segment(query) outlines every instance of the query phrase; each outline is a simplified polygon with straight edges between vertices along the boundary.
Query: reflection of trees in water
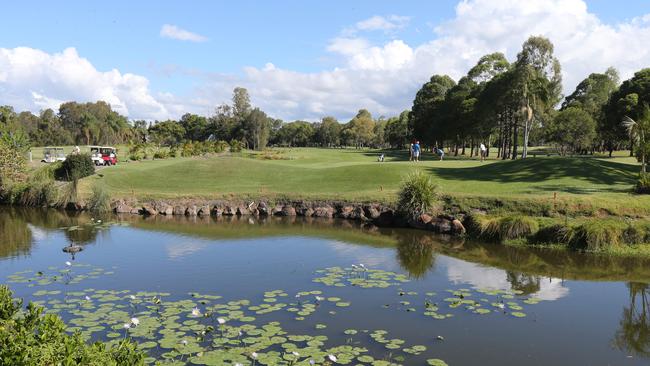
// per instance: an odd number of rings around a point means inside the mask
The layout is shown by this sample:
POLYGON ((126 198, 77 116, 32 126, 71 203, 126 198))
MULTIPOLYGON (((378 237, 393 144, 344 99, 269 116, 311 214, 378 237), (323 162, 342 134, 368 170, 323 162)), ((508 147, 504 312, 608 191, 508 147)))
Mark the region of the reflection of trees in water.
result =
POLYGON ((70 242, 71 245, 82 245, 94 242, 97 239, 98 231, 91 227, 83 227, 79 230, 72 230, 74 231, 64 230, 64 232, 66 237, 70 242))
POLYGON ((409 275, 414 278, 422 278, 434 266, 435 260, 434 241, 431 235, 418 235, 419 233, 401 236, 397 248, 397 258, 402 268, 409 272, 409 275))
POLYGON ((541 280, 539 276, 519 272, 507 271, 506 272, 507 281, 510 283, 512 290, 522 291, 525 296, 531 294, 536 293, 541 289, 540 282, 541 280))
POLYGON ((32 234, 26 222, 19 217, 14 211, 3 209, 0 213, 0 258, 9 257, 20 255, 28 254, 32 245, 32 234))
POLYGON ((630 282, 628 285, 630 300, 630 306, 624 308, 619 323, 619 328, 615 334, 614 339, 614 344, 622 351, 644 357, 650 357, 650 325, 649 321, 650 309, 650 292, 649 285, 645 283, 640 283, 630 282))

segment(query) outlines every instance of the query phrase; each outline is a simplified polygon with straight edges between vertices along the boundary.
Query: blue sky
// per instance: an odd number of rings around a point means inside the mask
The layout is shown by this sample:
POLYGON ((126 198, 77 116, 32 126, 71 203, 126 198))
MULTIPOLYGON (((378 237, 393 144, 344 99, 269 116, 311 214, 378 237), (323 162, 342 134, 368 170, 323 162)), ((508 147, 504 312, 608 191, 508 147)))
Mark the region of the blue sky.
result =
MULTIPOLYGON (((0 103, 16 103, 17 107, 34 110, 72 98, 89 99, 105 95, 132 117, 152 119, 177 116, 183 110, 207 114, 218 104, 227 100, 234 84, 248 86, 254 102, 283 119, 316 119, 327 113, 345 119, 359 108, 369 108, 374 114, 391 114, 407 108, 415 90, 433 73, 448 73, 457 79, 482 53, 500 50, 512 57, 523 40, 530 34, 547 33, 567 60, 565 88, 570 89, 590 72, 601 70, 606 65, 596 62, 589 71, 591 55, 579 60, 571 51, 576 45, 557 45, 565 41, 558 29, 566 28, 567 37, 588 33, 604 32, 599 38, 623 37, 625 26, 647 30, 649 19, 638 20, 650 12, 650 0, 630 0, 618 2, 606 0, 588 0, 584 10, 582 0, 530 0, 534 11, 528 23, 512 25, 511 32, 521 37, 511 37, 507 20, 522 15, 522 6, 513 0, 467 0, 471 12, 460 14, 457 1, 240 1, 236 2, 194 1, 116 1, 107 2, 81 1, 24 1, 3 3, 3 20, 0 24, 0 50, 5 50, 5 65, 20 63, 56 73, 68 64, 72 70, 86 60, 99 75, 86 70, 87 78, 102 93, 74 91, 74 85, 84 84, 83 77, 71 83, 69 72, 58 77, 26 75, 24 71, 10 71, 4 81, 0 70, 0 103), (164 24, 193 33, 200 41, 174 39, 160 36, 164 24), (374 91, 356 90, 342 97, 356 98, 357 104, 341 103, 335 95, 349 93, 341 88, 365 81, 374 91), (493 34, 483 34, 482 29, 489 29, 490 20, 503 19, 493 34), (55 62, 51 59, 72 47, 77 53, 55 62), (17 55, 16 49, 25 47, 38 53, 17 55), (131 74, 142 78, 134 82, 124 77, 131 74), (106 73, 116 69, 120 80, 106 73), (566 24, 574 17, 578 26, 566 24), (391 94, 390 87, 404 91, 391 94)), ((621 64, 622 76, 629 75, 634 67, 650 66, 645 54, 633 61, 621 64)), ((585 37, 580 44, 598 43, 585 37)))

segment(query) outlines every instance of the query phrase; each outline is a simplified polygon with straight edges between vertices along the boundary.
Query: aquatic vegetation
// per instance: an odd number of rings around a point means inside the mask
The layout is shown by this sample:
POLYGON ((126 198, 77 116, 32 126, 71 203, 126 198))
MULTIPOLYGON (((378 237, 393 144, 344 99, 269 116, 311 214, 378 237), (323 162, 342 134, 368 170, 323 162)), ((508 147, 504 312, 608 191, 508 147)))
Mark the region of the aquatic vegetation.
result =
MULTIPOLYGON (((368 291, 384 291, 395 300, 383 305, 388 312, 398 311, 440 320, 449 319, 466 313, 470 316, 509 315, 509 319, 526 318, 525 308, 537 304, 540 300, 512 290, 458 288, 420 293, 406 288, 410 281, 405 274, 369 268, 361 264, 347 268, 331 267, 315 271, 314 283, 324 288, 291 292, 279 289, 266 291, 257 300, 239 299, 224 299, 221 295, 193 292, 183 295, 160 292, 86 288, 69 292, 67 285, 77 285, 83 280, 90 280, 115 273, 99 267, 69 262, 61 268, 49 267, 42 271, 25 270, 9 276, 8 281, 26 287, 56 285, 55 289, 40 289, 32 293, 38 305, 45 307, 47 312, 59 314, 69 325, 68 332, 77 332, 83 340, 100 340, 111 348, 127 337, 138 342, 138 349, 148 353, 147 363, 210 365, 234 364, 287 365, 353 364, 386 365, 408 364, 409 358, 427 354, 430 347, 426 344, 407 344, 405 340, 388 336, 388 330, 333 329, 327 320, 352 307, 354 303, 345 299, 338 292, 340 287, 359 288, 368 291), (289 331, 295 325, 279 322, 287 314, 291 315, 290 321, 305 322, 312 331, 305 334, 289 331), (330 332, 345 335, 345 344, 333 344, 328 336, 330 332), (385 353, 378 352, 368 341, 384 349, 385 353), (318 313, 317 322, 308 320, 318 313)), ((445 365, 440 359, 430 358, 427 363, 433 365, 445 365)), ((438 342, 445 337, 437 336, 438 342)))
POLYGON ((402 284, 410 281, 406 275, 393 272, 376 269, 368 269, 364 267, 360 270, 353 268, 332 267, 319 270, 315 272, 321 276, 313 279, 313 282, 321 283, 327 286, 342 287, 349 285, 364 288, 385 288, 402 284))

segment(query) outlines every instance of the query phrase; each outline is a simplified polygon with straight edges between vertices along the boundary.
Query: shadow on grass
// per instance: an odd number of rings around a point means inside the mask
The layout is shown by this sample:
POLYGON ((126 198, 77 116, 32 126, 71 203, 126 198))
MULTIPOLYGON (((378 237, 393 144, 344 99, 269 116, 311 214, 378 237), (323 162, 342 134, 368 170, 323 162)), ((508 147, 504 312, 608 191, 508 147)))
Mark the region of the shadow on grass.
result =
MULTIPOLYGON (((529 182, 533 183, 556 179, 571 178, 585 181, 593 184, 610 185, 626 184, 633 185, 639 170, 638 166, 594 159, 570 158, 557 158, 531 158, 512 161, 507 161, 466 168, 434 168, 430 170, 442 178, 450 180, 472 180, 507 183, 522 182, 529 182)), ((549 190, 555 190, 569 188, 558 185, 547 186, 549 190)), ((582 193, 592 193, 586 191, 582 193)))

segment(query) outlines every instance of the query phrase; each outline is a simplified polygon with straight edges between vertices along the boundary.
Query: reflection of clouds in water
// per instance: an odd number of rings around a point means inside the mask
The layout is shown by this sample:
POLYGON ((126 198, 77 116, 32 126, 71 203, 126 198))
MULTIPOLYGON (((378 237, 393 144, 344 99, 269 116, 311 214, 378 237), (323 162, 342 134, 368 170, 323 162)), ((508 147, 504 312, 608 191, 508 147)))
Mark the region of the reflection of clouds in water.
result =
POLYGON ((394 263, 394 258, 391 256, 383 255, 374 251, 369 251, 365 248, 357 245, 353 245, 337 241, 331 241, 327 244, 338 254, 349 259, 349 264, 344 265, 363 263, 366 266, 372 267, 381 266, 392 266, 394 263))
MULTIPOLYGON (((508 280, 506 271, 499 269, 485 266, 448 257, 444 257, 444 259, 438 262, 447 267, 447 273, 449 281, 455 284, 461 284, 466 283, 476 288, 485 289, 496 289, 507 290, 512 288, 511 284, 508 280)), ((540 289, 530 296, 543 300, 555 300, 567 296, 569 292, 569 288, 565 287, 560 279, 539 276, 539 281, 540 289)))
POLYGON ((191 255, 205 248, 208 244, 201 242, 183 242, 181 243, 166 244, 165 249, 167 256, 171 259, 178 259, 187 256, 191 255))
POLYGON ((47 231, 28 223, 27 225, 32 234, 32 238, 37 241, 41 241, 47 239, 48 235, 47 231))

